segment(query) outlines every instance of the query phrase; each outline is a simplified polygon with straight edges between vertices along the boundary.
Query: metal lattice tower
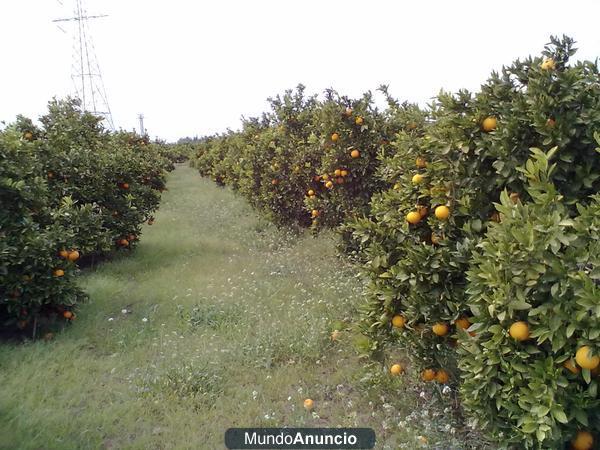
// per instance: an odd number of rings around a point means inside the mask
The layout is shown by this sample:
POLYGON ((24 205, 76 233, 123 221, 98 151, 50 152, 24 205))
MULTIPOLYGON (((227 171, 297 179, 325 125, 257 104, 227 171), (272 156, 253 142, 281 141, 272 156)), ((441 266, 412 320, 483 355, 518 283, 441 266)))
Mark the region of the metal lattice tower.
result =
MULTIPOLYGON (((115 130, 103 80, 89 28, 89 20, 107 17, 106 15, 89 15, 85 6, 85 0, 74 0, 74 17, 52 20, 56 23, 68 22, 73 24, 73 60, 71 74, 75 90, 75 95, 81 102, 82 109, 102 117, 110 129, 115 130)), ((66 33, 66 31, 58 25, 61 30, 66 33)))

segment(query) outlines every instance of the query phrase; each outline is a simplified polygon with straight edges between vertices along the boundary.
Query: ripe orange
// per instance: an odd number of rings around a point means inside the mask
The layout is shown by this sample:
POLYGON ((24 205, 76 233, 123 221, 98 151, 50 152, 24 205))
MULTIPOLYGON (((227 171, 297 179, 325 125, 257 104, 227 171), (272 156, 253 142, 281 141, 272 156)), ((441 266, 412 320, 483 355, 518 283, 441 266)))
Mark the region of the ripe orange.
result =
POLYGON ((279 180, 275 179, 274 178, 271 182, 271 184, 275 186, 276 185, 279 183, 279 180))
POLYGON ((482 127, 483 131, 488 132, 494 131, 497 127, 497 119, 494 117, 490 116, 485 118, 482 123, 482 127))
POLYGON ((577 350, 575 359, 578 365, 583 368, 592 370, 600 365, 600 356, 596 355, 592 355, 592 349, 588 346, 582 346, 577 350))
POLYGON ((415 184, 419 184, 423 181, 424 177, 420 174, 415 174, 412 178, 412 183, 415 184))
POLYGON ((448 324, 441 322, 434 324, 432 328, 433 333, 437 335, 438 336, 443 336, 447 335, 449 331, 449 327, 448 324))
POLYGON ((436 207, 434 214, 439 220, 447 220, 450 214, 450 211, 448 207, 444 205, 443 205, 436 207))
POLYGON ((416 158, 416 167, 419 168, 426 168, 427 166, 427 162, 423 157, 420 157, 416 158))
POLYGON ((321 176, 322 179, 326 181, 329 180, 329 175, 327 174, 325 174, 321 176))
POLYGON ((308 398, 306 399, 305 399, 303 404, 304 408, 308 410, 312 410, 314 407, 314 402, 312 399, 308 398))
POLYGON ((400 364, 393 364, 390 369, 390 373, 395 376, 399 375, 403 372, 403 368, 402 367, 400 364))
POLYGON ((348 170, 344 169, 341 170, 341 175, 342 177, 346 177, 348 174, 349 173, 348 170))
POLYGON ((517 321, 510 326, 509 332, 510 336, 514 338, 515 340, 520 341, 524 341, 528 339, 530 334, 529 329, 529 325, 524 321, 517 321))
POLYGON ((325 185, 326 187, 326 188, 330 189, 333 188, 333 182, 331 181, 327 181, 325 185))
POLYGON ((63 315, 64 318, 69 320, 73 318, 73 313, 70 311, 65 311, 64 310, 63 315))
POLYGON ((125 247, 129 245, 129 241, 126 239, 122 239, 120 240, 119 241, 119 245, 123 246, 124 247, 125 247))
POLYGON ((360 153, 357 149, 351 151, 350 156, 355 159, 360 157, 360 153))
POLYGON ((319 217, 320 213, 318 210, 314 209, 311 212, 311 216, 312 218, 316 218, 319 217))
POLYGON ((359 126, 363 124, 363 118, 361 116, 357 116, 355 120, 356 125, 360 125, 359 126))
POLYGON ((572 373, 575 374, 579 374, 581 370, 580 368, 576 366, 571 357, 570 359, 569 359, 563 363, 563 367, 568 370, 572 373))
POLYGON ((76 250, 74 250, 68 253, 68 259, 73 262, 78 260, 80 256, 80 253, 76 250))
POLYGON ((571 443, 574 450, 592 450, 594 443, 593 435, 589 432, 585 430, 579 430, 571 443))
POLYGON ((422 205, 417 205, 416 211, 420 214, 421 218, 422 218, 426 217, 428 213, 428 209, 426 206, 422 205))
POLYGON ((122 188, 126 190, 129 189, 129 184, 127 183, 123 183, 122 186, 122 188))
POLYGON ((414 211, 410 212, 406 215, 406 221, 414 225, 418 224, 421 220, 422 218, 419 212, 414 211))
POLYGON ((553 70, 556 68, 556 64, 553 58, 546 58, 542 63, 540 67, 541 67, 542 70, 553 70))
POLYGON ((434 380, 436 376, 436 372, 432 369, 425 369, 422 373, 422 380, 427 382, 432 381, 434 380))
POLYGON ((308 189, 307 195, 311 197, 315 195, 315 191, 311 189, 309 191, 308 189))
POLYGON ((439 383, 444 384, 448 383, 449 379, 449 375, 446 370, 441 369, 436 373, 435 380, 439 383))
POLYGON ((392 323, 393 327, 399 328, 403 328, 405 326, 406 320, 402 315, 395 315, 392 319, 392 323))
POLYGON ((341 170, 339 169, 335 169, 334 174, 335 177, 337 177, 341 176, 341 170))
POLYGON ((53 275, 56 277, 63 277, 65 274, 64 270, 60 269, 56 269, 55 271, 54 269, 53 275))
POLYGON ((455 321, 456 326, 464 330, 468 329, 470 327, 471 323, 467 317, 463 316, 455 321))
POLYGON ((68 258, 69 254, 69 252, 65 249, 63 249, 59 251, 59 255, 60 257, 65 259, 68 258))
POLYGON ((337 142, 339 139, 339 135, 338 133, 334 133, 331 135, 331 139, 333 142, 337 142))

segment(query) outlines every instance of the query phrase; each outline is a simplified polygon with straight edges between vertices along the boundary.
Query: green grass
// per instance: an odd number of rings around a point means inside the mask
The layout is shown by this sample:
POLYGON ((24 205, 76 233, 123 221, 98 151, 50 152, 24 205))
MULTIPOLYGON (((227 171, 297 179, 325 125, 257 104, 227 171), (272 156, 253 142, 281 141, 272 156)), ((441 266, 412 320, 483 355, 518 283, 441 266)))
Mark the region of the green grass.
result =
POLYGON ((444 442, 444 448, 469 448, 457 442, 462 430, 455 436, 447 432, 455 423, 435 391, 440 387, 415 384, 416 373, 390 379, 383 368, 366 367, 353 350, 351 330, 343 330, 340 341, 332 342, 329 335, 336 321, 351 323, 362 300, 363 286, 355 271, 334 255, 335 237, 324 234, 318 237, 279 230, 261 220, 243 200, 199 177, 192 169, 181 166, 172 174, 155 225, 145 228, 140 246, 130 255, 119 257, 83 274, 81 281, 91 300, 80 309, 77 320, 49 341, 0 345, 0 449, 222 449, 225 429, 238 426, 363 426, 375 428, 379 448, 417 448, 419 435, 427 436, 429 443, 444 442), (315 413, 307 412, 301 405, 307 396, 315 400, 315 413))

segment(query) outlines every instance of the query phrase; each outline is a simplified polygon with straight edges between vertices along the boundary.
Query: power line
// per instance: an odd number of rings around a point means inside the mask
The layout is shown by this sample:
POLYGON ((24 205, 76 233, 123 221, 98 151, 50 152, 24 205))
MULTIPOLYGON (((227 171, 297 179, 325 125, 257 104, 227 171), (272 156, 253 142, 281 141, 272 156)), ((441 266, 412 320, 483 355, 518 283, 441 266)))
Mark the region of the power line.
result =
MULTIPOLYGON (((93 20, 108 17, 107 15, 89 15, 85 7, 84 0, 74 0, 74 17, 64 18, 52 20, 62 32, 66 32, 58 23, 64 22, 73 24, 73 36, 74 40, 73 51, 73 61, 71 69, 71 76, 74 86, 76 96, 81 102, 83 109, 103 118, 109 128, 113 130, 115 129, 107 95, 88 24, 89 20, 93 20)), ((63 1, 57 0, 61 5, 63 1)))

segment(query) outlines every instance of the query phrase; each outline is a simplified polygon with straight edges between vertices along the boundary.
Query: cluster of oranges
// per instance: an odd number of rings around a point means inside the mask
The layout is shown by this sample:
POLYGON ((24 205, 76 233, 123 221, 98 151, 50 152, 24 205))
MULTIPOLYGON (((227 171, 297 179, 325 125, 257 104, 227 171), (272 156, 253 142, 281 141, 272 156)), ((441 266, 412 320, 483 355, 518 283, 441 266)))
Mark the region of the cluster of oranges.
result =
MULTIPOLYGON (((58 253, 58 256, 66 261, 75 262, 80 258, 80 251, 73 249, 69 250, 65 249, 61 249, 58 253)), ((53 271, 53 276, 58 278, 63 277, 65 273, 64 269, 60 268, 55 268, 53 271)))
MULTIPOLYGON (((600 356, 593 354, 592 350, 589 346, 585 345, 578 348, 575 355, 575 364, 572 358, 570 358, 563 363, 563 367, 573 374, 579 374, 582 369, 588 369, 595 375, 600 374, 600 356)), ((524 321, 517 321, 512 324, 509 329, 509 335, 515 340, 520 342, 528 340, 531 334, 529 324, 524 321)))

